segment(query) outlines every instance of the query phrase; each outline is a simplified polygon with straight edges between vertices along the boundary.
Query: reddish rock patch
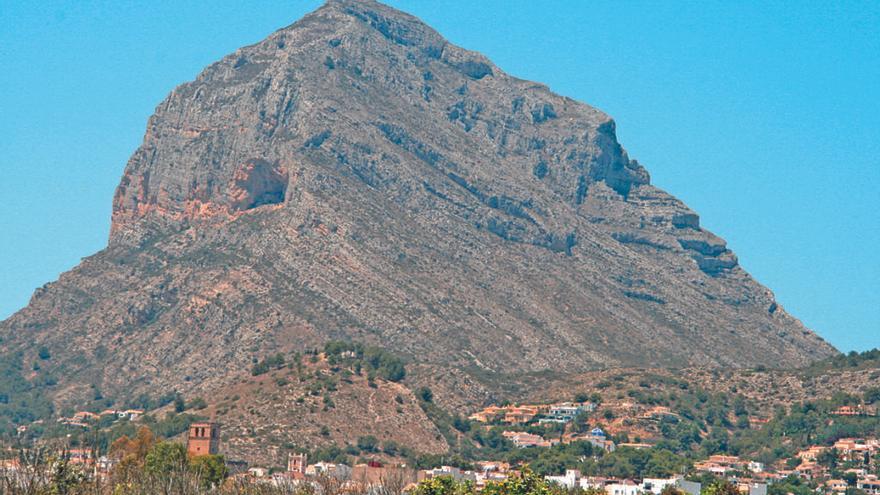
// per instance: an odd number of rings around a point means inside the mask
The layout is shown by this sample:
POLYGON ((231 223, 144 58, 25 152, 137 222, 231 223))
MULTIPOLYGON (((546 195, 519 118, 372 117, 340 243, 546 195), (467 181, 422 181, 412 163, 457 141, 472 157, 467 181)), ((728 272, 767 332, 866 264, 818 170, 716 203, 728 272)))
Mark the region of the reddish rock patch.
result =
POLYGON ((234 174, 230 185, 229 192, 232 210, 241 211, 250 209, 269 204, 279 204, 284 202, 289 179, 287 170, 280 166, 261 159, 251 159, 243 163, 234 174))

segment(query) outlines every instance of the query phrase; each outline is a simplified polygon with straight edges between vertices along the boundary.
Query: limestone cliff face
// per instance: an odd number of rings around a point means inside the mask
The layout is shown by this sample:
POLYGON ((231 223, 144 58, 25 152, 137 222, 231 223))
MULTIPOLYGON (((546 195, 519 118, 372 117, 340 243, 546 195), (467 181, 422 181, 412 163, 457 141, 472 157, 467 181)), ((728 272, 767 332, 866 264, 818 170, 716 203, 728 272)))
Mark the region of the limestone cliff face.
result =
POLYGON ((628 156, 616 139, 614 122, 599 110, 549 91, 547 86, 510 77, 483 56, 452 45, 415 18, 372 1, 332 1, 296 23, 209 66, 198 78, 175 89, 150 118, 143 143, 130 159, 115 196, 110 246, 36 293, 30 305, 0 325, 6 351, 49 345, 65 377, 58 394, 73 399, 95 383, 108 393, 131 393, 179 387, 207 390, 231 381, 265 352, 308 348, 334 337, 380 343, 424 364, 460 366, 475 373, 553 370, 576 371, 606 366, 797 365, 834 353, 834 349, 784 311, 768 290, 743 271, 723 240, 699 227, 699 217, 674 197, 651 185, 647 170, 628 156))
POLYGON ((280 203, 286 209, 304 209, 291 198, 316 186, 312 171, 330 168, 334 174, 356 178, 367 187, 385 190, 393 201, 409 206, 420 196, 431 195, 443 203, 442 189, 455 188, 489 209, 517 219, 530 235, 524 240, 549 243, 537 237, 571 233, 551 231, 553 211, 541 212, 527 200, 543 201, 547 210, 577 209, 587 200, 589 185, 600 181, 625 198, 633 187, 648 184, 648 174, 637 162, 630 160, 615 139, 613 120, 595 109, 550 92, 545 86, 509 77, 482 56, 448 44, 436 32, 415 19, 373 3, 334 2, 256 45, 244 48, 206 69, 197 79, 176 89, 159 107, 149 123, 144 143, 131 159, 115 197, 112 242, 137 243, 151 232, 180 229, 207 220, 227 221, 250 209, 280 203))

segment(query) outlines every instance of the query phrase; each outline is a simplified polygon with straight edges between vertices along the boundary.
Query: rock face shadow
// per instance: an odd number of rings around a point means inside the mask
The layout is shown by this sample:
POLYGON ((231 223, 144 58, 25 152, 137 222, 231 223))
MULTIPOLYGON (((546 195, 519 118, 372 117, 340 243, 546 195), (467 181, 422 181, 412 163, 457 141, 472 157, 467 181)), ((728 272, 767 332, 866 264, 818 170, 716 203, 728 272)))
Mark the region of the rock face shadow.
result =
POLYGON ((234 175, 230 189, 231 206, 234 211, 243 211, 267 205, 284 203, 289 179, 287 170, 280 166, 262 159, 251 159, 244 162, 234 175))

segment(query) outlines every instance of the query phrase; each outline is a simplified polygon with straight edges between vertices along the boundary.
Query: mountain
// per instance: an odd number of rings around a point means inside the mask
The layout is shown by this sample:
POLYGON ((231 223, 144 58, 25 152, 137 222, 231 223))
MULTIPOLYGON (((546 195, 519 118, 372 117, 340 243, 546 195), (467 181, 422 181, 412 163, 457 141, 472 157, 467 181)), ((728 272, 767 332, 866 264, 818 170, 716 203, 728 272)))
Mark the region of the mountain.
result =
POLYGON ((29 383, 46 382, 56 405, 75 404, 100 396, 118 399, 180 391, 187 395, 210 393, 239 381, 264 356, 319 347, 329 340, 351 340, 389 348, 420 368, 419 380, 441 372, 463 382, 487 382, 504 374, 542 371, 577 372, 610 367, 685 367, 799 366, 837 352, 783 309, 770 291, 746 274, 724 240, 700 227, 698 215, 671 195, 651 185, 647 169, 628 156, 615 137, 615 121, 597 109, 550 91, 546 86, 509 76, 480 54, 454 46, 416 18, 372 1, 333 0, 294 24, 207 67, 194 81, 179 86, 155 109, 142 143, 128 162, 114 198, 110 245, 35 293, 28 306, 0 324, 0 350, 29 383))

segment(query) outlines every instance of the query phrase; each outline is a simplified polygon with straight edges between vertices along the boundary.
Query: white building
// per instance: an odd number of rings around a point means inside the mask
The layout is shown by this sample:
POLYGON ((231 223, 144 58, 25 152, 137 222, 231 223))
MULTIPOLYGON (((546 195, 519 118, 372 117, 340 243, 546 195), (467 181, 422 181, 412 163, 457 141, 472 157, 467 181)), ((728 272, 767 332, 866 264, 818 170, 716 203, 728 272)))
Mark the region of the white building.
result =
POLYGON ((456 481, 462 481, 466 480, 473 481, 477 481, 477 477, 475 473, 471 471, 463 471, 459 468, 450 466, 441 466, 441 467, 423 471, 428 478, 439 477, 450 477, 456 481))
POLYGON ((639 495, 640 491, 640 486, 630 479, 605 485, 605 490, 608 495, 639 495))
POLYGON ((568 403, 562 403, 551 406, 545 418, 540 419, 538 423, 567 423, 573 420, 579 413, 586 411, 586 409, 583 405, 568 403))
POLYGON ((659 495, 667 486, 677 486, 680 478, 675 478, 662 479, 644 478, 640 486, 641 490, 647 493, 651 493, 655 495, 659 495))
POLYGON ((877 476, 873 475, 867 475, 864 477, 858 479, 857 484, 857 488, 863 490, 869 495, 880 495, 880 481, 877 476))
POLYGON ((268 468, 258 467, 250 467, 247 471, 250 476, 257 478, 262 478, 268 476, 269 472, 268 468))
POLYGON ((573 489, 578 485, 581 478, 581 473, 577 470, 566 470, 564 475, 558 476, 545 476, 545 480, 551 483, 554 483, 567 489, 573 489))
POLYGON ((579 485, 582 490, 595 489, 600 489, 604 490, 608 480, 606 478, 596 477, 582 477, 579 481, 579 485))
POLYGON ((327 476, 331 476, 338 479, 348 479, 351 475, 351 469, 348 465, 340 464, 328 463, 323 461, 307 466, 305 470, 305 475, 314 477, 322 475, 327 476))

